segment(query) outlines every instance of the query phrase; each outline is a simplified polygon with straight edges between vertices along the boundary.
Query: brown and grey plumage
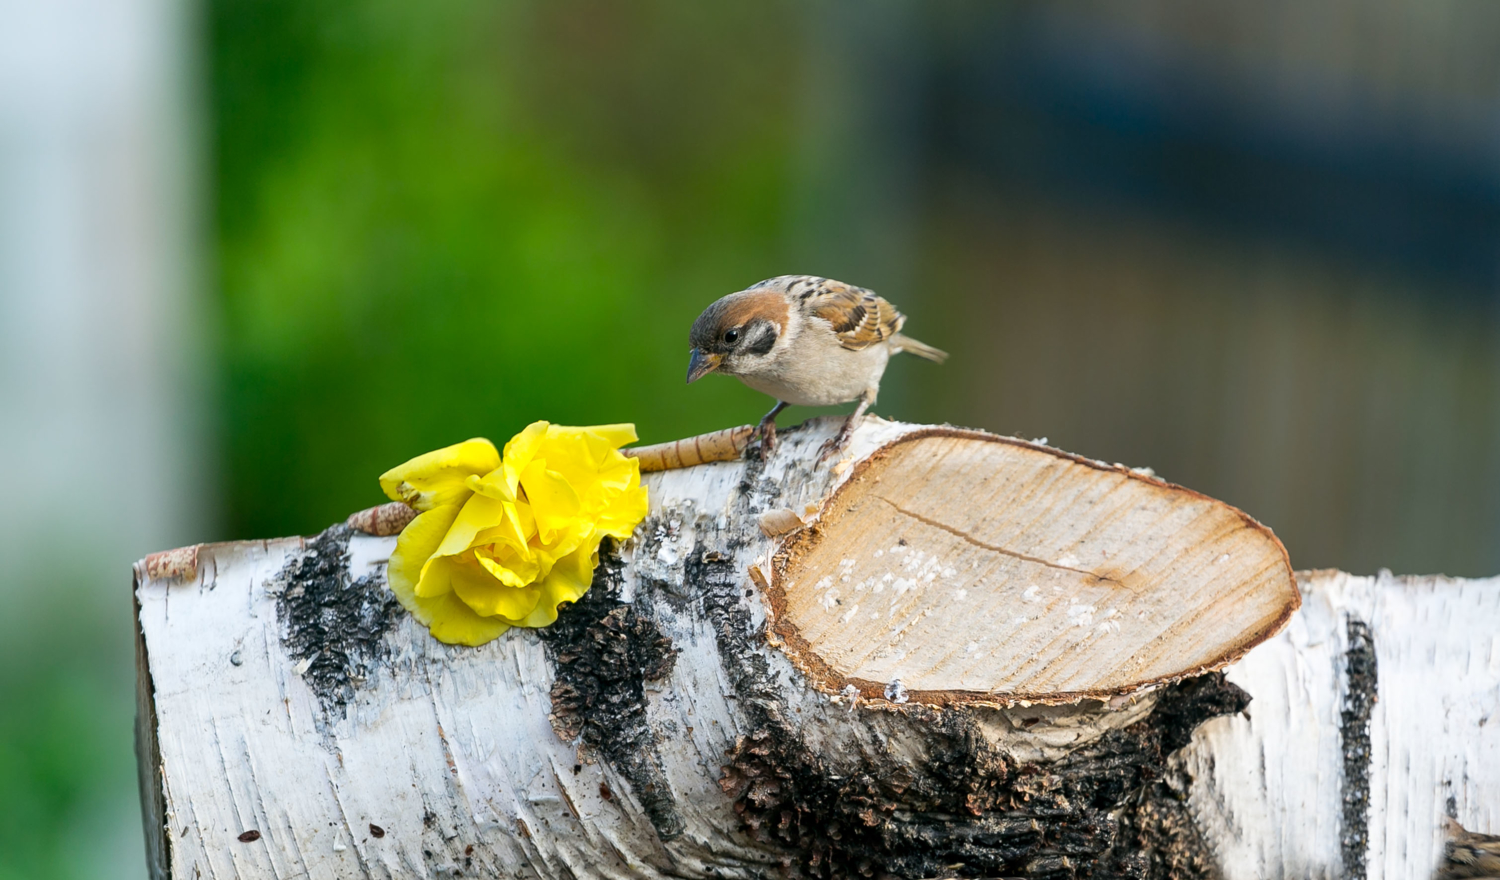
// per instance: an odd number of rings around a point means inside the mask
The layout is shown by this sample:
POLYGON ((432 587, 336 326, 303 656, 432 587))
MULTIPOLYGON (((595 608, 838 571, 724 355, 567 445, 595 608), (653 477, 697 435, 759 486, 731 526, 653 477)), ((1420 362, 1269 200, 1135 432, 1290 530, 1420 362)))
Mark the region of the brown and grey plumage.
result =
POLYGON ((1447 838, 1443 859, 1434 880, 1459 880, 1463 878, 1500 878, 1500 837, 1467 831, 1455 821, 1449 819, 1446 826, 1447 838))
POLYGON ((691 357, 687 381, 692 382, 711 371, 735 376, 749 386, 775 397, 778 403, 760 422, 763 455, 775 446, 775 416, 788 404, 823 406, 860 401, 834 445, 841 448, 864 412, 874 403, 889 356, 904 351, 941 364, 947 354, 900 333, 906 319, 893 305, 869 290, 818 276, 790 275, 769 279, 715 301, 697 318, 690 333, 691 357))

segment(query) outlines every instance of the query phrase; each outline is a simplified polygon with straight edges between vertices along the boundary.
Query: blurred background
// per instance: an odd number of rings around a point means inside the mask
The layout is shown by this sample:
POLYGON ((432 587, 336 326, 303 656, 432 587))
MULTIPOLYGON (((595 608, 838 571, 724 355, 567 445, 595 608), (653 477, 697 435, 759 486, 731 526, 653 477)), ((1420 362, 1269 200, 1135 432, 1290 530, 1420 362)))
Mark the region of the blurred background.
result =
POLYGON ((410 456, 478 434, 502 442, 530 421, 635 422, 648 443, 756 420, 770 402, 727 378, 684 386, 687 326, 711 299, 776 273, 820 273, 874 288, 903 307, 913 334, 954 354, 941 369, 912 358, 891 365, 878 413, 980 427, 1139 467, 1234 503, 1277 530, 1297 567, 1478 576, 1500 574, 1500 5, 1472 2, 895 2, 763 0, 746 4, 599 0, 0 0, 0 445, 11 493, 0 526, 0 879, 144 877, 130 728, 134 702, 129 563, 150 551, 201 541, 312 533, 380 499, 375 476, 410 456))

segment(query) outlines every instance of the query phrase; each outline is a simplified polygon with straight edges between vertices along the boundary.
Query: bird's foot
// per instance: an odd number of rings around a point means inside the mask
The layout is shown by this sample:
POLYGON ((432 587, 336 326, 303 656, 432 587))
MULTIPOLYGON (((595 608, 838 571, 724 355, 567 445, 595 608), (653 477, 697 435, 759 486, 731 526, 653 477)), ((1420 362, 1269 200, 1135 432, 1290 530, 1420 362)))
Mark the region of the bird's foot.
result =
POLYGON ((851 439, 854 431, 862 417, 862 413, 856 412, 849 417, 840 431, 821 446, 818 461, 821 463, 825 461, 846 449, 851 439))
POLYGON ((774 450, 776 443, 776 426, 774 420, 764 419, 757 425, 756 433, 760 441, 758 454, 761 461, 766 461, 774 450))
POLYGON ((775 420, 778 414, 789 405, 785 402, 778 400, 776 405, 767 413, 763 417, 759 423, 756 432, 760 439, 759 457, 762 462, 766 461, 776 445, 776 429, 775 420))

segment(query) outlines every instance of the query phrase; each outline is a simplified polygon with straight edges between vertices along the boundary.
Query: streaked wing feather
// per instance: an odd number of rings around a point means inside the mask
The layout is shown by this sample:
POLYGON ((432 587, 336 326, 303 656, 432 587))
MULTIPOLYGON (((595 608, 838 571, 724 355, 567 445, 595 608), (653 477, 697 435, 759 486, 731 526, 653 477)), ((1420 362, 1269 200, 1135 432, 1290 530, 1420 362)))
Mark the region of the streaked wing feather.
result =
POLYGON ((811 314, 830 323, 844 348, 851 350, 861 350, 891 337, 899 331, 904 321, 904 316, 889 303, 869 290, 835 282, 825 282, 814 294, 809 306, 811 314))

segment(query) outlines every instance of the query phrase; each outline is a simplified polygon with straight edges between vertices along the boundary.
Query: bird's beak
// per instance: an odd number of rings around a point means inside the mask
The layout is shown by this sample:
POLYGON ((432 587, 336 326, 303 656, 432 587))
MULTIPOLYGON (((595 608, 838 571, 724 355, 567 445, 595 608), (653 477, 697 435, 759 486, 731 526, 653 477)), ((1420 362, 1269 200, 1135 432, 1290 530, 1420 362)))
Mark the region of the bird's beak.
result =
POLYGON ((706 353, 700 349, 692 349, 686 381, 690 384, 706 374, 715 370, 721 363, 723 355, 706 353))

